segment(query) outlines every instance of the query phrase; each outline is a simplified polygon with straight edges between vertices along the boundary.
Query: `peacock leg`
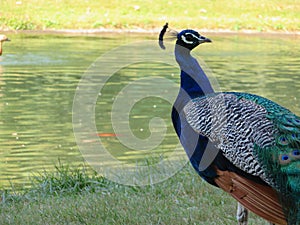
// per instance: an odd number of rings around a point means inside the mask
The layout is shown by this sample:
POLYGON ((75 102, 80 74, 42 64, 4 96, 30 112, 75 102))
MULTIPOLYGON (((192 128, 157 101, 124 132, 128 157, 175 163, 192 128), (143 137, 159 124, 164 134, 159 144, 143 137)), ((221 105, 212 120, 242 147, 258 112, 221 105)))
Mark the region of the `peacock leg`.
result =
POLYGON ((248 223, 248 211, 243 205, 238 202, 237 213, 237 217, 238 225, 247 225, 248 223))

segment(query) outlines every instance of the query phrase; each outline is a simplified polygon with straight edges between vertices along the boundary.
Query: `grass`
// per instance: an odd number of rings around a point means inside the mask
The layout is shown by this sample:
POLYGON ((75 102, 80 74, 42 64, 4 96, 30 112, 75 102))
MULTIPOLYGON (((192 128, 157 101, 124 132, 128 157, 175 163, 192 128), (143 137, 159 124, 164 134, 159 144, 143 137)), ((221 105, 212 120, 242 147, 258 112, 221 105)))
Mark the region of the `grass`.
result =
POLYGON ((108 1, 102 0, 59 0, 53 1, 39 0, 31 0, 21 1, 1 0, 0 17, 0 29, 19 30, 69 29, 97 29, 101 28, 116 29, 131 29, 140 28, 147 29, 160 28, 167 20, 172 27, 184 28, 188 27, 192 28, 211 29, 247 30, 264 31, 300 31, 300 3, 296 0, 288 0, 284 1, 280 0, 229 0, 225 2, 221 0, 197 1, 150 0, 129 0, 125 1, 115 0, 108 1))
MULTIPOLYGON (((34 178, 32 188, 17 193, 13 191, 4 191, 0 192, 2 199, 0 203, 0 224, 80 224, 168 224, 195 224, 208 225, 219 224, 217 225, 235 224, 235 214, 236 202, 224 192, 205 183, 196 175, 192 168, 188 165, 174 176, 166 181, 155 185, 151 185, 143 187, 133 187, 120 185, 107 180, 105 178, 89 172, 85 167, 78 169, 72 169, 67 166, 61 164, 56 167, 56 171, 51 173, 47 172, 40 174, 34 178)), ((254 215, 250 213, 250 220, 249 224, 268 224, 254 215)))

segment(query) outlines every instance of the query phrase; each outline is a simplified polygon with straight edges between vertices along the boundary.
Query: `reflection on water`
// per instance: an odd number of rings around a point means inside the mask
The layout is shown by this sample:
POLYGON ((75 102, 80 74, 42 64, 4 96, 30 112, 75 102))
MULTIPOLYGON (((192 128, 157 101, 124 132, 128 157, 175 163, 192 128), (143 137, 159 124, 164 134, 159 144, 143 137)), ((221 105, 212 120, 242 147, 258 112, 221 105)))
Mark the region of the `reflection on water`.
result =
MULTIPOLYGON (((116 38, 95 36, 85 37, 76 36, 34 35, 10 35, 12 42, 5 45, 4 53, 0 60, 0 187, 8 187, 10 183, 17 184, 28 183, 28 178, 32 173, 52 168, 58 159, 76 166, 84 161, 75 142, 72 124, 72 104, 77 85, 87 68, 102 54, 120 45, 146 39, 146 37, 130 37, 120 36, 116 38)), ((212 36, 214 43, 201 46, 194 53, 203 59, 212 71, 213 76, 217 80, 222 91, 235 91, 255 93, 271 99, 290 109, 300 115, 299 101, 300 97, 300 39, 293 37, 282 37, 212 36)), ((140 139, 145 139, 150 136, 149 123, 155 116, 161 118, 165 121, 167 128, 163 142, 157 148, 150 150, 131 149, 125 146, 115 136, 101 137, 102 142, 114 157, 124 161, 134 162, 148 158, 158 160, 161 155, 168 156, 168 151, 178 144, 169 117, 171 108, 171 104, 163 99, 155 97, 147 97, 137 102, 130 112, 130 122, 131 132, 140 139)), ((142 73, 151 76, 167 76, 166 78, 179 83, 178 69, 167 65, 156 63, 138 63, 122 69, 111 76, 101 92, 101 100, 97 101, 95 118, 98 133, 114 133, 111 123, 111 111, 115 98, 129 82, 140 79, 142 73)), ((143 94, 143 90, 136 89, 136 96, 143 94)))

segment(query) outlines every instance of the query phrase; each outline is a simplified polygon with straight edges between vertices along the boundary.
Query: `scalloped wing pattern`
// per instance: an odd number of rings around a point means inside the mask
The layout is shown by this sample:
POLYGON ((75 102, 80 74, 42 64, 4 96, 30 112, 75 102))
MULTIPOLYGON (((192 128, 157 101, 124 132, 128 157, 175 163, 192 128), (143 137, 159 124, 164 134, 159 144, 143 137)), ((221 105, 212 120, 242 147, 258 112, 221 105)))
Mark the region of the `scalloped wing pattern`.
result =
POLYGON ((272 178, 265 173, 265 169, 254 152, 254 145, 258 145, 262 148, 274 145, 275 141, 274 137, 277 131, 274 127, 273 122, 268 118, 266 116, 268 112, 264 107, 252 101, 236 95, 232 93, 219 93, 201 98, 196 98, 191 101, 185 106, 184 111, 188 122, 195 131, 202 135, 207 137, 223 152, 224 156, 236 166, 246 172, 253 175, 258 176, 268 183, 273 186, 272 178))

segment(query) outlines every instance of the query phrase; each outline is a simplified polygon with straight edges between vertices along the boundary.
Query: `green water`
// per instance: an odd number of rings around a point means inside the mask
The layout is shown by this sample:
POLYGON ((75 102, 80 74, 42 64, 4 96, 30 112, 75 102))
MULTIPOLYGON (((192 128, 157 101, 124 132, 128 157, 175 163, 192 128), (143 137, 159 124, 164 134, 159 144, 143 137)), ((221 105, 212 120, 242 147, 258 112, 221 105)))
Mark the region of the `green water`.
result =
MULTIPOLYGON (((154 40, 156 36, 103 35, 81 36, 59 35, 11 35, 12 42, 4 44, 4 53, 0 59, 0 187, 7 188, 12 184, 17 186, 29 184, 29 176, 47 169, 51 170, 58 160, 77 166, 85 160, 76 141, 73 129, 79 124, 71 120, 74 113, 73 101, 81 80, 86 75, 86 71, 105 53, 114 52, 116 48, 139 41, 154 40)), ((179 80, 177 67, 164 62, 163 56, 159 55, 157 61, 137 60, 109 75, 98 95, 96 102, 90 101, 94 104, 96 131, 92 130, 81 142, 92 144, 99 140, 111 155, 122 162, 140 164, 159 161, 163 157, 168 157, 178 144, 170 120, 171 103, 164 98, 164 94, 175 98, 179 80), (159 82, 160 96, 152 96, 148 93, 150 89, 155 89, 151 81, 157 77, 158 81, 163 78, 172 81, 175 86, 164 89, 164 82, 159 82), (112 111, 116 112, 114 116, 122 118, 123 112, 128 113, 128 130, 123 126, 116 132, 112 124, 112 111), (119 104, 130 105, 130 101, 118 94, 125 92, 127 86, 130 90, 132 95, 136 97, 135 104, 127 109, 113 107, 119 98, 119 104), (126 142, 132 136, 141 142, 139 148, 126 142), (153 140, 147 142, 151 134, 155 134, 153 140), (138 83, 143 78, 152 78, 138 83), (159 144, 151 146, 154 142, 159 144)), ((288 108, 300 115, 299 99, 300 95, 300 38, 292 36, 275 36, 269 37, 259 36, 223 36, 209 35, 214 43, 201 46, 195 51, 196 55, 204 61, 211 71, 211 77, 215 79, 215 87, 225 91, 249 92, 264 96, 288 108)), ((124 51, 117 55, 110 54, 105 64, 98 68, 100 71, 113 66, 126 59, 138 58, 141 50, 131 47, 129 51, 124 51)), ((142 45, 147 52, 147 46, 153 50, 154 44, 142 45)), ((170 51, 165 51, 166 57, 172 57, 170 51)), ((95 79, 95 88, 99 88, 95 79)))

